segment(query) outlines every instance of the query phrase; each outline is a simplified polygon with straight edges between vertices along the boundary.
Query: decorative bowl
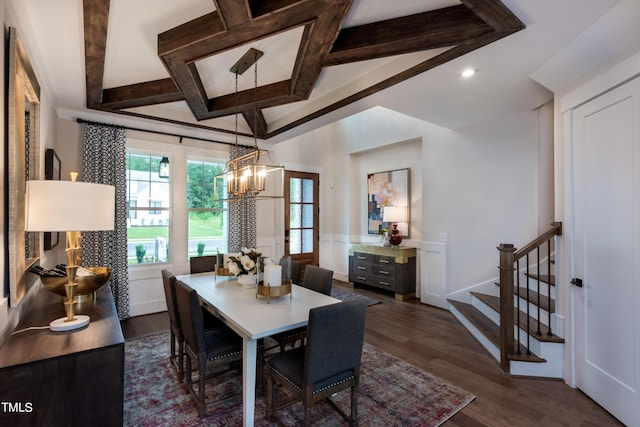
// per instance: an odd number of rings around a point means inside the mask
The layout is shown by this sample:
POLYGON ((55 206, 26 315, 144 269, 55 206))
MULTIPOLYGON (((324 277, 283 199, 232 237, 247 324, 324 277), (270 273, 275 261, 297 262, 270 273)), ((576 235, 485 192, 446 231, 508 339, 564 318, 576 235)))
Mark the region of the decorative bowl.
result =
MULTIPOLYGON (((76 276, 76 283, 78 283, 76 294, 77 296, 88 295, 93 293, 99 289, 109 281, 112 273, 112 267, 82 267, 96 274, 92 275, 80 275, 76 276)), ((67 277, 41 277, 42 282, 48 290, 63 297, 66 297, 66 293, 65 286, 68 282, 67 277)))

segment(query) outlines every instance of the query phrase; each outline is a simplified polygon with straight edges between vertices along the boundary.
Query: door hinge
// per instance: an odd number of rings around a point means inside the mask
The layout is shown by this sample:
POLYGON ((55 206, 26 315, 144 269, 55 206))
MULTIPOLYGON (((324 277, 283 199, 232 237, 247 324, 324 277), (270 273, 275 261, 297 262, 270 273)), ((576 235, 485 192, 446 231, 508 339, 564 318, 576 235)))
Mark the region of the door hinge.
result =
POLYGON ((570 283, 578 287, 583 287, 583 283, 582 279, 578 278, 573 278, 570 283))

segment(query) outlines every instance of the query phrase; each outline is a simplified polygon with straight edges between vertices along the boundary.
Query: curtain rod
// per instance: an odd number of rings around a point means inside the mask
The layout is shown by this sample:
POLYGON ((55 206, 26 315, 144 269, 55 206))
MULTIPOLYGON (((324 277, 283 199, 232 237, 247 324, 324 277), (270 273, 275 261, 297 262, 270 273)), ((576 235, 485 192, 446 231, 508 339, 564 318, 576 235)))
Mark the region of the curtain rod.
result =
MULTIPOLYGON (((202 141, 215 143, 233 146, 236 143, 208 139, 177 134, 165 132, 148 130, 144 129, 120 125, 99 122, 76 118, 76 123, 97 125, 111 127, 120 127, 125 129, 138 131, 156 134, 176 137, 180 139, 179 143, 181 144, 183 138, 202 141)), ((249 146, 242 144, 237 144, 240 146, 249 146)))

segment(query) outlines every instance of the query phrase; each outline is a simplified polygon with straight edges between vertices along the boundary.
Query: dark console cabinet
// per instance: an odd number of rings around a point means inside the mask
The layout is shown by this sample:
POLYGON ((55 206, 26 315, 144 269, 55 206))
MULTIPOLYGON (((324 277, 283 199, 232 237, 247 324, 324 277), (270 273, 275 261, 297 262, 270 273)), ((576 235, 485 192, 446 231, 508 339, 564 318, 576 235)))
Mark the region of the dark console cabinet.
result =
MULTIPOLYGON (((12 335, 0 350, 0 425, 13 426, 123 426, 124 340, 110 289, 106 286, 98 291, 94 301, 81 304, 75 313, 90 315, 90 324, 82 329, 66 332, 52 332, 48 329, 30 330, 12 335)), ((66 316, 60 297, 44 289, 40 289, 23 316, 16 330, 34 326, 46 326, 54 319, 66 316)))
POLYGON ((349 251, 349 281, 354 283, 393 291, 397 300, 402 301, 416 297, 416 249, 408 247, 387 247, 356 243, 351 243, 349 251))

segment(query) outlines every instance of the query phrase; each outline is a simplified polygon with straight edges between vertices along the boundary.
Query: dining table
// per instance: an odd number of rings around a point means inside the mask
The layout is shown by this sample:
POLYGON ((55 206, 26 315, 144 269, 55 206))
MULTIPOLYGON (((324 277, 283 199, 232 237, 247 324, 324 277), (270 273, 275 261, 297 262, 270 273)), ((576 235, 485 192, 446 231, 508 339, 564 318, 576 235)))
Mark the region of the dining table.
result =
POLYGON ((243 339, 243 426, 250 426, 254 425, 256 388, 256 369, 258 340, 282 332, 307 325, 310 310, 314 308, 339 303, 339 299, 293 284, 291 288, 291 293, 274 298, 267 298, 257 293, 256 287, 244 287, 232 276, 222 276, 209 271, 205 273, 178 275, 177 279, 195 289, 204 308, 221 319, 243 339))

